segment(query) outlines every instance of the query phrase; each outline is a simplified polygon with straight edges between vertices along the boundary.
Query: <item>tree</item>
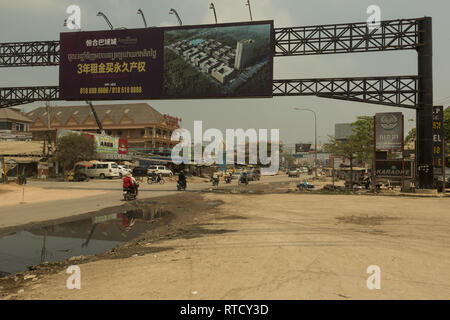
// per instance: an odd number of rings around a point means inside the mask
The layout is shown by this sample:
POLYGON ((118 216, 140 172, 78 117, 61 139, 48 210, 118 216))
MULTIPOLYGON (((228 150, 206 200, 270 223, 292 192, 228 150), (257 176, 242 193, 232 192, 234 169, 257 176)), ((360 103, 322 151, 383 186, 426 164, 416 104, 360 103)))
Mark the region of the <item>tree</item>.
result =
POLYGON ((357 145, 356 158, 359 163, 366 163, 373 159, 374 128, 374 122, 372 116, 359 116, 356 121, 351 124, 353 133, 353 142, 357 145))
POLYGON ((55 155, 55 160, 63 162, 65 167, 72 168, 76 162, 81 161, 87 160, 91 160, 94 158, 95 152, 94 140, 85 135, 73 133, 71 133, 60 138, 57 143, 57 149, 55 155))
POLYGON ((330 142, 324 145, 325 151, 335 155, 341 156, 350 161, 350 186, 353 187, 353 160, 358 157, 358 155, 361 151, 360 139, 356 135, 352 135, 345 141, 338 140, 333 137, 330 137, 330 142))
POLYGON ((409 132, 405 139, 405 144, 409 143, 410 142, 415 140, 416 138, 416 128, 412 128, 409 132))

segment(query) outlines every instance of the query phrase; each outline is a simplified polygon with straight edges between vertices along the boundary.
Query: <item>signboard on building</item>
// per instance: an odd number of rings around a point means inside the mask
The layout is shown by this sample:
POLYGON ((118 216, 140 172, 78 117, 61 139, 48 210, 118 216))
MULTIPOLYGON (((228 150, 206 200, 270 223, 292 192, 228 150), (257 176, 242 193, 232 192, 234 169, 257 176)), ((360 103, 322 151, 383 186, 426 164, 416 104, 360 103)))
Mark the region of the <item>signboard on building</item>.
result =
POLYGON ((444 161, 443 162, 444 154, 444 132, 443 127, 444 123, 443 112, 443 106, 433 106, 433 123, 432 127, 433 147, 433 157, 434 175, 443 175, 444 161))
POLYGON ((60 33, 60 61, 59 78, 60 98, 66 100, 116 100, 198 98, 213 98, 272 97, 273 63, 273 21, 156 28, 129 29, 60 33))
POLYGON ((401 149, 403 145, 403 114, 400 112, 395 112, 391 113, 377 113, 375 116, 375 141, 377 150, 383 150, 401 149))
POLYGON ((305 152, 309 152, 311 148, 311 144, 295 144, 295 152, 298 153, 305 152))
POLYGON ((413 178, 413 161, 405 161, 403 166, 402 164, 402 160, 377 160, 376 163, 376 174, 375 172, 377 178, 402 178, 403 167, 404 165, 404 177, 407 178, 413 178))
POLYGON ((90 137, 94 140, 95 152, 98 154, 106 154, 110 155, 115 154, 128 154, 128 146, 127 139, 124 139, 107 135, 103 135, 94 133, 83 132, 70 130, 57 130, 56 137, 57 141, 62 137, 68 134, 79 134, 77 135, 84 134, 90 137))

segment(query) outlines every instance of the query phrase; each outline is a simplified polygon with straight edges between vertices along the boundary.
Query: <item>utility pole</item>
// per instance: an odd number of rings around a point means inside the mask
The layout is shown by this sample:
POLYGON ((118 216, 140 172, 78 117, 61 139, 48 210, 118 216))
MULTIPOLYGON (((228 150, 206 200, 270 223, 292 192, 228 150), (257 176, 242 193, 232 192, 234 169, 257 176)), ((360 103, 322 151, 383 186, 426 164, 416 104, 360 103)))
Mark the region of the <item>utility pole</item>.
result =
POLYGON ((315 159, 314 163, 315 167, 314 172, 315 170, 315 177, 317 177, 317 151, 318 153, 317 146, 317 118, 316 114, 313 110, 305 108, 300 108, 296 107, 295 110, 304 111, 308 111, 313 113, 314 115, 314 123, 315 141, 315 159))
POLYGON ((251 0, 247 0, 246 7, 247 5, 249 9, 250 19, 252 21, 253 21, 252 16, 251 8, 250 1, 251 0))

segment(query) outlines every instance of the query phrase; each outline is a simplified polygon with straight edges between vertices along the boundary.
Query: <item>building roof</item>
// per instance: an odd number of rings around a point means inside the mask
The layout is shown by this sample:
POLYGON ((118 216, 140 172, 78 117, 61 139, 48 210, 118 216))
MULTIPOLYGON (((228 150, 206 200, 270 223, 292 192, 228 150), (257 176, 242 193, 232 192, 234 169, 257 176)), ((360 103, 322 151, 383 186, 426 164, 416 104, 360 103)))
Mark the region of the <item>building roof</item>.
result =
POLYGON ((31 155, 39 156, 43 154, 43 141, 0 141, 0 155, 9 155, 22 156, 20 155, 33 156, 31 155))
POLYGON ((33 121, 27 117, 21 112, 15 109, 7 108, 1 108, 0 111, 0 119, 3 120, 10 120, 24 122, 29 123, 33 121))
MULTIPOLYGON (((103 122, 105 118, 111 119, 114 124, 119 124, 122 119, 125 115, 135 124, 146 124, 162 122, 164 118, 162 114, 157 111, 147 103, 136 103, 134 104, 116 104, 94 105, 95 110, 101 122, 103 122)), ((73 118, 81 125, 90 117, 92 117, 92 113, 90 107, 87 105, 78 105, 76 106, 60 106, 50 107, 51 123, 56 118, 63 126, 67 124, 69 120, 73 118)), ((26 114, 33 122, 39 119, 47 126, 47 108, 43 106, 35 109, 26 114)))

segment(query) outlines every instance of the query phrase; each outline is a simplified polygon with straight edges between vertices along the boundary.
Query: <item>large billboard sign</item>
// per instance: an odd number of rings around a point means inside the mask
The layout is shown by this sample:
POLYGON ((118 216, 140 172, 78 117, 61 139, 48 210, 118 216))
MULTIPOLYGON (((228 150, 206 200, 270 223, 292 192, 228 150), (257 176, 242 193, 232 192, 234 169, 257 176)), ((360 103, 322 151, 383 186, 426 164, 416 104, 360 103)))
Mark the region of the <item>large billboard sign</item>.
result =
POLYGON ((60 138, 69 134, 77 134, 79 135, 84 134, 88 136, 94 140, 95 152, 101 154, 128 154, 128 143, 127 139, 120 138, 107 135, 103 135, 89 132, 84 132, 69 130, 57 130, 56 137, 57 142, 60 138))
POLYGON ((375 116, 375 132, 376 150, 386 150, 401 149, 403 145, 403 114, 400 112, 395 112, 393 113, 377 113, 375 116))
POLYGON ((443 162, 444 150, 444 132, 443 127, 444 123, 443 112, 443 106, 433 106, 433 123, 432 127, 433 145, 433 155, 434 175, 443 175, 444 160, 443 162))
POLYGON ((174 27, 60 33, 60 73, 59 78, 60 98, 66 100, 114 100, 202 98, 272 97, 274 36, 273 21, 174 27))

